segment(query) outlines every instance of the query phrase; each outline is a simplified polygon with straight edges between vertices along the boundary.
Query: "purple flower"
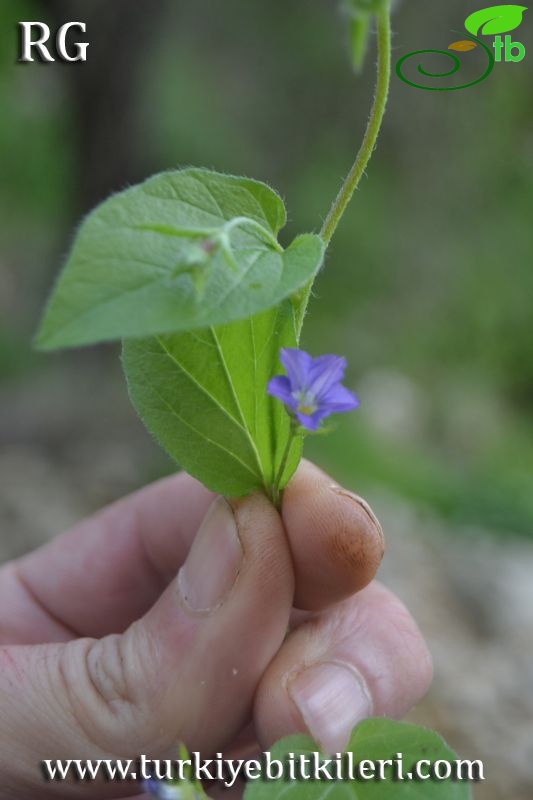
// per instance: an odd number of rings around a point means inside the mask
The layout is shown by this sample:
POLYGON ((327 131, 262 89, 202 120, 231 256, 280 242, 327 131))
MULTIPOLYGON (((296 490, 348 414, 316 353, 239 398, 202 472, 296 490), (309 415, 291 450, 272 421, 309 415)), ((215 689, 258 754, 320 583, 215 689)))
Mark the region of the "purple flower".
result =
POLYGON ((268 382, 267 392, 282 401, 305 428, 313 431, 317 430, 322 420, 331 414, 351 411, 359 405, 359 400, 342 383, 347 361, 342 357, 334 355, 325 355, 315 358, 300 349, 284 348, 280 354, 280 359, 287 372, 287 376, 275 376, 268 382))
POLYGON ((181 800, 184 798, 184 794, 178 786, 170 784, 166 782, 157 780, 153 778, 150 778, 143 783, 143 790, 148 793, 152 797, 157 798, 157 800, 181 800))

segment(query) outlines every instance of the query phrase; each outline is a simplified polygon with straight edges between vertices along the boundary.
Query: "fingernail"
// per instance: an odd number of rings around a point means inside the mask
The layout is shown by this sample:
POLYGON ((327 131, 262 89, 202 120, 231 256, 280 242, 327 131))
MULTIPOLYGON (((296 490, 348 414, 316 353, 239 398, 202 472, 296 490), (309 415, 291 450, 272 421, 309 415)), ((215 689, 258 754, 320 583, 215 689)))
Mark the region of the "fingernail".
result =
POLYGON ((358 671, 350 665, 339 662, 325 662, 308 667, 297 675, 288 685, 288 692, 299 711, 312 737, 326 754, 331 755, 346 749, 353 729, 358 722, 372 715, 372 701, 366 683, 358 671))
POLYGON ((356 494, 336 485, 332 485, 330 488, 337 494, 341 496, 347 497, 354 501, 364 512, 376 529, 382 541, 384 541, 384 534, 380 523, 377 517, 368 503, 368 502, 356 494))
POLYGON ((243 554, 233 510, 226 500, 219 498, 212 505, 202 523, 185 562, 178 575, 178 586, 185 604, 195 612, 209 612, 220 606, 233 587, 237 579, 242 561, 243 554))

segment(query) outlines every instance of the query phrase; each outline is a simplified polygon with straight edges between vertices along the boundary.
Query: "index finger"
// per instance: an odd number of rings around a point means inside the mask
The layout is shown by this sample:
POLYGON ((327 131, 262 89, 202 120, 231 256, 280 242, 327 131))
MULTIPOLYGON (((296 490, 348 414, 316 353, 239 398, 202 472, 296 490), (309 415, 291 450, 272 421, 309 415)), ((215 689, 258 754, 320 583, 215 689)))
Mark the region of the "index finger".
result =
MULTIPOLYGON (((27 644, 51 640, 63 641, 76 636, 98 636, 122 631, 153 604, 184 561, 195 533, 214 497, 203 485, 185 473, 179 473, 158 481, 116 502, 78 524, 39 549, 4 567, 0 574, 0 608, 9 608, 9 618, 18 642, 27 644), (1 603, 3 594, 9 597, 9 603, 1 603)), ((2 630, 6 630, 6 621, 0 620, 2 630)))

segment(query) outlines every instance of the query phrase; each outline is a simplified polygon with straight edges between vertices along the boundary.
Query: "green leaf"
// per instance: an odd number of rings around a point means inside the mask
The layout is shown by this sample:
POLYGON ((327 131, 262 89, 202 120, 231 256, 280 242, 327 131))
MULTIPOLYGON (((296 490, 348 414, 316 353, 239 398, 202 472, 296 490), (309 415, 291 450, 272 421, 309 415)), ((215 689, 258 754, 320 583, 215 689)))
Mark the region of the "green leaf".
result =
POLYGON ((350 36, 351 42, 352 64, 354 69, 358 74, 362 70, 368 46, 368 40, 370 32, 370 28, 371 16, 366 15, 357 16, 352 19, 350 23, 350 36))
POLYGON ((273 306, 306 284, 322 264, 324 246, 318 235, 300 235, 285 251, 275 238, 286 220, 284 206, 278 195, 266 185, 255 181, 196 169, 162 173, 107 200, 84 219, 70 255, 50 301, 36 343, 42 349, 75 346, 108 340, 190 330, 242 319, 273 306))
POLYGON ((355 14, 376 14, 385 7, 386 0, 345 0, 345 5, 349 12, 355 14))
POLYGON ((371 24, 373 16, 381 10, 385 5, 385 0, 344 0, 344 7, 349 19, 350 29, 350 37, 352 64, 356 73, 359 73, 363 67, 371 31, 371 24))
MULTIPOLYGON (((359 800, 461 800, 469 800, 471 793, 468 783, 450 779, 445 781, 406 779, 402 781, 394 778, 394 767, 385 766, 384 774, 387 780, 365 779, 338 781, 323 780, 295 781, 289 782, 285 779, 266 781, 259 780, 248 782, 243 800, 275 800, 282 797, 286 800, 359 800)), ((347 751, 353 754, 354 771, 361 761, 396 760, 399 752, 402 756, 404 777, 411 770, 415 762, 423 760, 456 762, 457 757, 438 734, 424 728, 383 718, 365 720, 354 729, 347 751)), ((291 736, 273 745, 271 757, 283 761, 292 752, 296 756, 313 754, 318 751, 312 740, 304 736, 291 736)))
MULTIPOLYGON (((246 320, 184 334, 175 334, 125 341, 123 348, 123 363, 132 402, 145 425, 169 454, 186 470, 213 491, 229 496, 241 496, 259 488, 271 494, 290 432, 290 420, 281 403, 265 393, 268 380, 280 372, 279 351, 281 347, 296 346, 295 320, 292 304, 286 300, 281 305, 246 320)), ((280 487, 286 483, 296 468, 301 454, 301 440, 298 436, 294 441, 280 487)))
POLYGON ((518 28, 522 21, 523 13, 528 8, 517 5, 498 5, 475 12, 468 17, 465 22, 466 30, 474 35, 478 35, 480 33, 484 35, 494 35, 508 32, 518 28))

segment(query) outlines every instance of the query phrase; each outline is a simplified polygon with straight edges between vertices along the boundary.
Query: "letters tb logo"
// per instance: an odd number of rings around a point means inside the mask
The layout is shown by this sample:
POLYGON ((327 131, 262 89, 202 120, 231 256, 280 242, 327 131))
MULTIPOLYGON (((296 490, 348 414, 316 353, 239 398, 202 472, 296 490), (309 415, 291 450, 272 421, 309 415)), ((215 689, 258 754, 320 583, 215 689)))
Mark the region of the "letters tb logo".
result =
POLYGON ((34 54, 40 62, 52 62, 56 60, 55 56, 60 60, 67 62, 87 61, 87 54, 88 42, 71 42, 67 46, 67 37, 71 30, 77 29, 80 33, 86 34, 86 23, 80 22, 68 22, 59 27, 54 38, 53 44, 48 44, 51 36, 51 32, 49 26, 42 22, 32 21, 24 21, 19 23, 20 42, 19 61, 25 63, 35 61, 34 54), (54 54, 49 51, 51 47, 54 54))
POLYGON ((493 46, 495 53, 495 58, 496 62, 502 62, 502 51, 504 51, 504 58, 505 62, 521 62, 525 56, 526 52, 525 46, 520 42, 513 42, 511 35, 506 35, 504 41, 500 35, 499 35, 495 37, 493 46))

